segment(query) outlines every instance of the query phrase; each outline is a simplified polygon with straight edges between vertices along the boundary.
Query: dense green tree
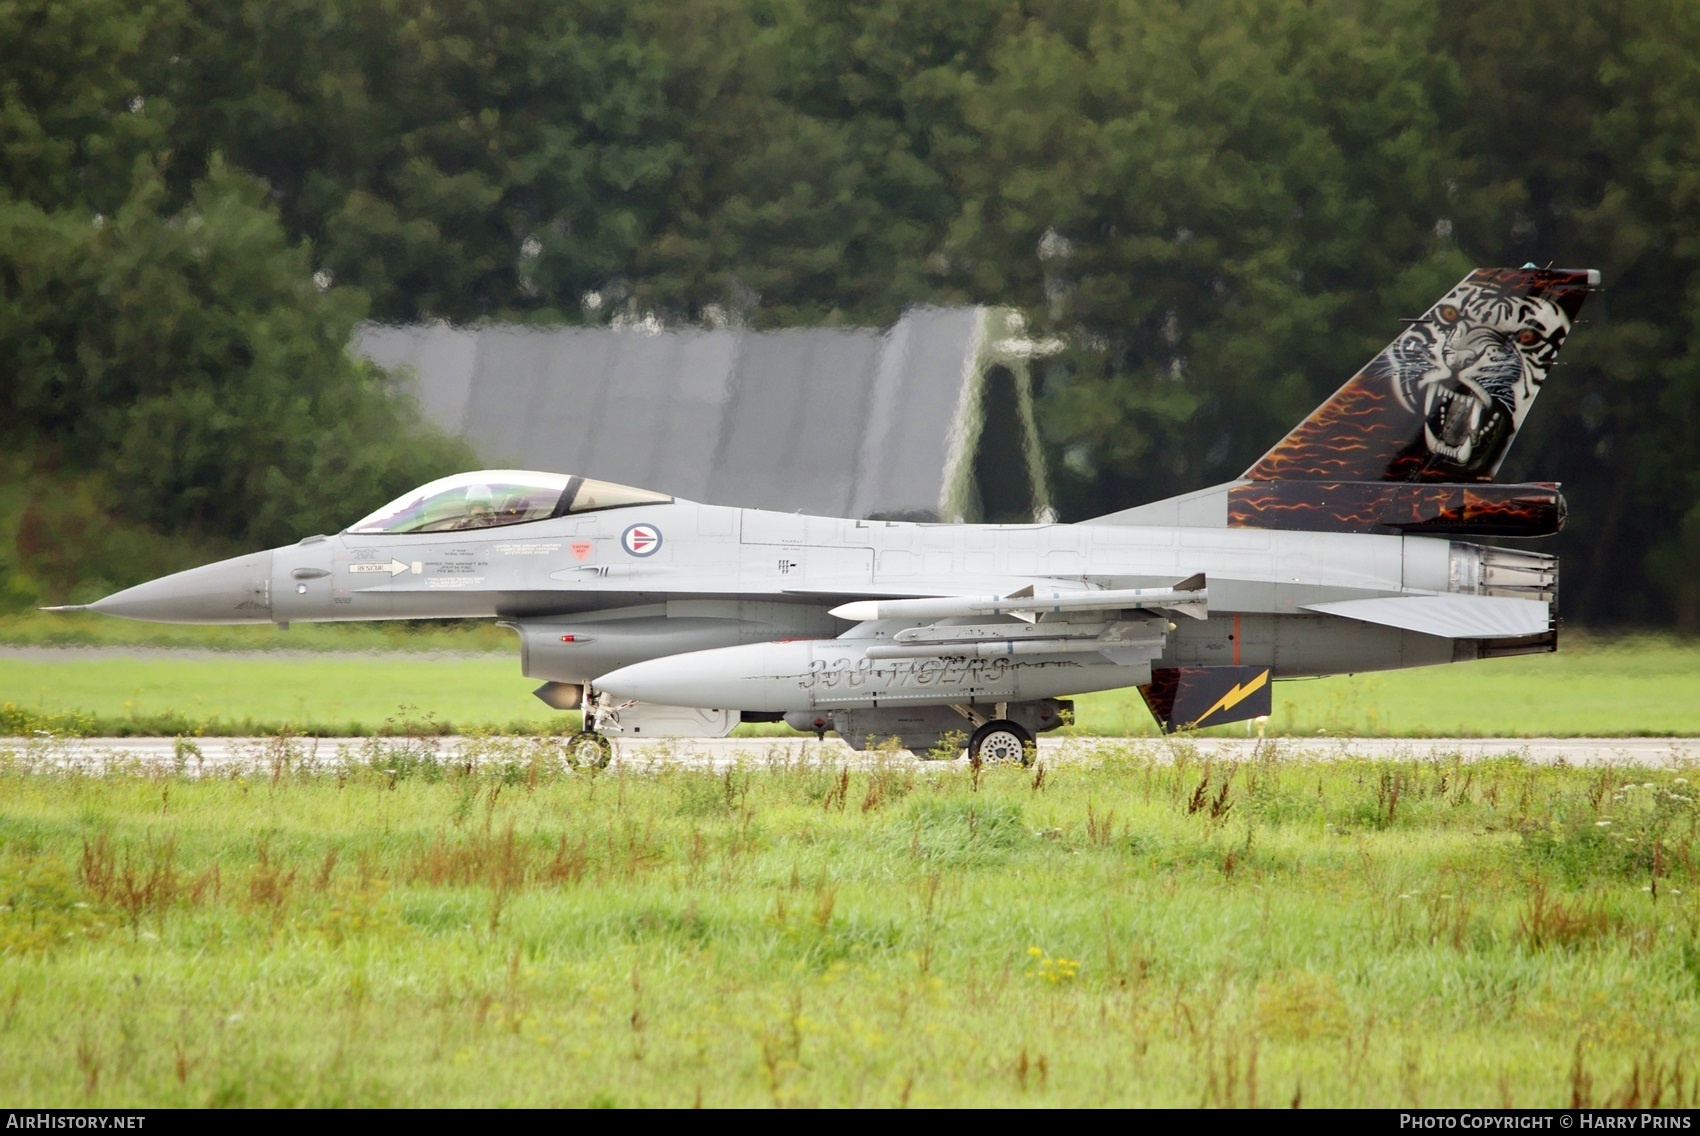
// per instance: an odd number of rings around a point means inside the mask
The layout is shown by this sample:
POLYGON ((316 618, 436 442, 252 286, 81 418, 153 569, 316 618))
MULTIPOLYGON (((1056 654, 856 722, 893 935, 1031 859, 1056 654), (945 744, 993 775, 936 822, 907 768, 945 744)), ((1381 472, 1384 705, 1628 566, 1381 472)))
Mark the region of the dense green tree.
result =
POLYGON ((169 97, 178 108, 179 177, 194 176, 215 151, 265 180, 291 235, 314 239, 320 269, 369 293, 377 319, 471 318, 537 312, 578 319, 581 294, 623 274, 666 203, 662 188, 683 156, 665 118, 661 90, 665 62, 658 48, 639 32, 628 5, 611 0, 474 0, 446 5, 419 0, 302 0, 240 5, 190 0, 191 13, 178 29, 180 63, 169 71, 169 97))
POLYGON ((1676 620, 1691 633, 1700 631, 1700 348, 1695 325, 1700 276, 1700 11, 1680 0, 1639 0, 1538 9, 1502 0, 1485 5, 1455 4, 1436 25, 1437 50, 1458 60, 1467 93, 1451 126, 1487 208, 1462 238, 1480 260, 1569 264, 1601 268, 1606 288, 1583 313, 1587 324, 1568 349, 1505 473, 1564 480, 1573 511, 1571 524, 1555 543, 1568 560, 1565 608, 1594 622, 1676 620))
POLYGON ((1072 513, 1102 511, 1234 476, 1389 338, 1389 313, 1419 310, 1469 266, 1450 238, 1452 157, 1438 140, 1436 97, 1454 98, 1455 73, 1421 48, 1422 21, 1348 3, 1293 4, 1278 0, 1192 5, 1166 0, 1119 0, 1062 23, 1038 17, 998 46, 995 77, 965 95, 987 151, 951 240, 979 297, 1021 298, 1049 327, 1069 334, 1076 349, 1051 368, 1046 426, 1075 474, 1072 513))
POLYGON ((1019 7, 1008 0, 977 0, 945 7, 887 0, 825 5, 794 0, 755 5, 726 0, 689 5, 660 4, 646 11, 669 60, 668 101, 686 124, 683 140, 692 159, 669 189, 668 215, 638 263, 635 294, 638 305, 696 317, 711 303, 732 317, 763 323, 889 322, 908 304, 957 300, 963 294, 942 255, 945 233, 962 204, 962 167, 984 160, 980 140, 965 120, 960 88, 989 72, 992 49, 1003 31, 1018 25, 1019 7))
POLYGON ((130 193, 110 219, 0 198, 0 355, 9 365, 0 405, 9 435, 66 464, 107 471, 113 505, 128 518, 157 526, 276 543, 347 523, 353 511, 470 458, 460 447, 418 428, 408 404, 390 395, 382 375, 344 350, 353 325, 364 313, 364 298, 351 288, 323 291, 314 283, 308 248, 289 244, 255 180, 216 162, 181 210, 163 209, 168 190, 155 166, 139 161, 130 193))
POLYGON ((13 0, 0 5, 0 185, 9 195, 50 210, 67 207, 110 212, 125 198, 135 158, 169 146, 170 109, 147 98, 152 93, 147 78, 180 16, 174 0, 149 0, 131 5, 114 5, 96 0, 13 0))

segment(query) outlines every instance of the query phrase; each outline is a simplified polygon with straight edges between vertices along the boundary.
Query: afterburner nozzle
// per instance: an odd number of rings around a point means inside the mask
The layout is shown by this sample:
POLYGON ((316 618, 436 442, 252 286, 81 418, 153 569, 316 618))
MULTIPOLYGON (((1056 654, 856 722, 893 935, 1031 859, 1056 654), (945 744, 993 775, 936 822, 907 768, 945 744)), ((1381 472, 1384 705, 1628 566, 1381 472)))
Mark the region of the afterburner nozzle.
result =
POLYGON ((87 610, 138 620, 178 623, 220 624, 269 622, 272 617, 270 586, 273 551, 251 554, 169 575, 119 592, 86 606, 87 610))

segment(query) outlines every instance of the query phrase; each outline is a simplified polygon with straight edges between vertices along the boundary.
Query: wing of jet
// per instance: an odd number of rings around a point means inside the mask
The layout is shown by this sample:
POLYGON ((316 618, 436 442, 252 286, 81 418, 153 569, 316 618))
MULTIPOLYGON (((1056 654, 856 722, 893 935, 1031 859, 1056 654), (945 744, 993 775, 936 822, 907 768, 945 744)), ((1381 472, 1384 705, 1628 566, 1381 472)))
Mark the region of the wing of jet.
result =
POLYGON ((957 525, 807 516, 708 505, 590 478, 516 470, 482 470, 438 480, 396 499, 344 530, 148 582, 87 606, 100 613, 183 623, 495 617, 518 635, 522 673, 544 682, 536 693, 553 707, 583 710, 587 752, 606 754, 608 738, 726 734, 741 721, 786 721, 801 731, 834 729, 855 747, 892 736, 919 752, 966 736, 970 754, 985 760, 1030 757, 1034 735, 1068 720, 1071 695, 1135 685, 1167 731, 1267 716, 1275 679, 1428 665, 1555 650, 1557 566, 1552 555, 1478 541, 1556 533, 1566 514, 1558 485, 1493 481, 1598 273, 1529 268, 1476 270, 1451 290, 1235 481, 1078 524, 957 525))

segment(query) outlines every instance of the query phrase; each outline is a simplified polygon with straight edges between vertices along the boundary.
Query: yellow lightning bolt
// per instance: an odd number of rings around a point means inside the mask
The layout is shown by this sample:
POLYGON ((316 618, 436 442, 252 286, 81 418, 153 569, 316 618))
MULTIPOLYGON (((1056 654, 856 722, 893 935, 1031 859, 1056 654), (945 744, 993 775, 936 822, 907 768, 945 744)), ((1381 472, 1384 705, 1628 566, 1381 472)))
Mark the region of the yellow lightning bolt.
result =
POLYGON ((1270 670, 1266 669, 1255 678, 1244 684, 1236 684, 1225 693, 1221 698, 1189 725, 1196 726, 1218 712, 1226 712, 1268 683, 1270 670))

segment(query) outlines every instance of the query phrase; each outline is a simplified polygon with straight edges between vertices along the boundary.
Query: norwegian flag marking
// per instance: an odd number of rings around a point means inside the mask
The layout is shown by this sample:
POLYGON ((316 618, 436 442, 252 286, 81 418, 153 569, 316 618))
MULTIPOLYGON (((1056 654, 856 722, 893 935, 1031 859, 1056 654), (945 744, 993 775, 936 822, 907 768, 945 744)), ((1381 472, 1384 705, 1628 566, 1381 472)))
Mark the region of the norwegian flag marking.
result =
POLYGON ((654 554, 661 547, 662 537, 659 529, 652 525, 640 523, 633 525, 626 529, 622 537, 622 545, 629 554, 635 557, 646 557, 654 554))

